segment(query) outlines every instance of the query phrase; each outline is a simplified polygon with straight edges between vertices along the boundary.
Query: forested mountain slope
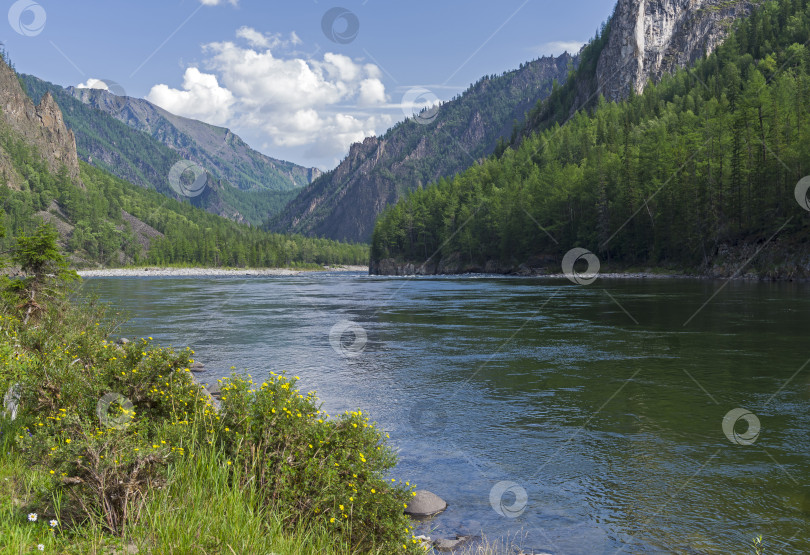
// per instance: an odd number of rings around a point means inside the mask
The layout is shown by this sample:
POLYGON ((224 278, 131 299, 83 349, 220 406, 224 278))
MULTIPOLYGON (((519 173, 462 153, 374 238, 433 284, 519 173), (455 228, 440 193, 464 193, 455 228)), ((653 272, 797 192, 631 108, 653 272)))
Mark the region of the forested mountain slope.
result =
POLYGON ((118 265, 133 263, 172 263, 217 266, 276 266, 321 263, 365 263, 368 251, 366 246, 341 244, 331 241, 270 233, 225 219, 183 202, 168 198, 155 191, 131 184, 78 160, 74 137, 64 124, 59 106, 50 94, 45 94, 37 107, 25 93, 15 72, 0 59, 0 96, 3 100, 0 124, 0 215, 7 236, 0 238, 0 250, 8 250, 16 236, 31 232, 42 221, 51 223, 59 232, 61 241, 74 266, 118 265))
POLYGON ((810 52, 805 45, 810 37, 810 13, 807 0, 787 0, 766 3, 745 19, 715 53, 619 104, 600 100, 592 116, 580 111, 564 126, 555 125, 522 141, 519 146, 462 174, 416 192, 386 212, 376 225, 372 248, 372 270, 379 273, 484 271, 559 272, 561 256, 575 246, 590 249, 605 263, 617 265, 661 265, 732 275, 752 255, 763 248, 751 265, 760 275, 782 277, 810 276, 808 205, 795 199, 797 182, 810 171, 810 52))
POLYGON ((569 60, 546 58, 528 63, 518 71, 482 80, 460 97, 444 105, 432 125, 420 126, 408 121, 398 125, 380 138, 368 138, 361 144, 353 145, 347 158, 334 170, 312 184, 297 197, 271 225, 276 230, 290 229, 312 235, 367 240, 372 228, 371 221, 387 206, 406 194, 442 177, 451 177, 494 151, 498 156, 504 151, 498 140, 514 145, 534 132, 565 121, 580 109, 593 110, 601 94, 609 100, 624 99, 630 92, 639 93, 649 81, 654 81, 714 50, 727 34, 733 21, 747 15, 758 2, 753 0, 619 0, 610 21, 576 59, 578 70, 569 75, 569 60), (552 93, 550 87, 554 78, 559 84, 552 93), (487 113, 492 106, 497 107, 494 114, 487 113))
POLYGON ((291 231, 343 240, 369 241, 376 218, 387 205, 395 202, 404 195, 444 176, 452 176, 493 152, 502 136, 508 137, 528 109, 551 92, 553 80, 563 82, 576 61, 571 55, 564 54, 558 57, 545 57, 525 64, 520 69, 481 79, 459 96, 418 118, 411 118, 396 125, 381 137, 370 137, 351 146, 348 156, 333 170, 325 174, 301 192, 272 223, 271 228, 277 231, 291 231))

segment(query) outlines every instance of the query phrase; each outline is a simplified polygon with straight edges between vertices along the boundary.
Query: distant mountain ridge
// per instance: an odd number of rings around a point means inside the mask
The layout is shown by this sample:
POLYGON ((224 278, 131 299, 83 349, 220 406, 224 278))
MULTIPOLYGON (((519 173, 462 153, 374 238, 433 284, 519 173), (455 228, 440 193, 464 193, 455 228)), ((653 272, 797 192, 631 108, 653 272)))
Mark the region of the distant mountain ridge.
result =
POLYGON ((54 85, 53 94, 42 81, 20 77, 8 63, 8 54, 0 48, 0 223, 5 233, 0 235, 0 252, 10 252, 21 234, 30 235, 42 221, 52 225, 59 235, 59 242, 74 267, 139 264, 160 265, 170 264, 253 267, 325 264, 360 264, 368 260, 368 249, 363 245, 343 245, 330 241, 269 233, 261 229, 240 224, 201 209, 231 211, 233 204, 257 195, 289 194, 283 191, 242 191, 209 175, 204 192, 189 201, 177 202, 178 196, 164 183, 146 187, 132 184, 79 160, 78 145, 106 151, 130 166, 117 166, 144 176, 162 169, 180 159, 179 154, 139 131, 130 128, 106 114, 79 102, 54 85), (24 89, 38 86, 38 105, 24 89), (144 158, 156 165, 146 165, 144 158))
POLYGON ((272 158, 253 149, 227 128, 212 125, 196 120, 175 115, 143 99, 118 96, 105 90, 67 87, 66 92, 83 103, 109 114, 130 127, 145 132, 165 145, 180 153, 182 157, 193 161, 204 167, 218 179, 222 179, 243 190, 290 190, 307 185, 322 172, 316 168, 306 168, 293 163, 272 158))
POLYGON ((368 137, 363 142, 352 145, 348 155, 336 168, 317 179, 299 194, 270 225, 276 231, 289 231, 339 240, 366 241, 370 239, 376 217, 388 206, 406 194, 442 177, 450 177, 494 152, 502 136, 509 136, 515 126, 524 119, 525 112, 539 100, 549 95, 554 82, 564 82, 569 71, 576 66, 577 58, 566 53, 557 57, 544 57, 522 65, 519 69, 483 78, 452 100, 442 104, 435 116, 418 123, 414 117, 397 124, 380 137, 368 137))
MULTIPOLYGON (((77 89, 79 98, 67 89, 29 75, 21 75, 21 79, 30 97, 36 101, 49 95, 56 99, 62 110, 67 127, 74 133, 79 157, 95 166, 137 185, 155 189, 168 196, 180 198, 168 185, 169 171, 175 163, 184 158, 194 161, 209 172, 208 186, 204 194, 190 199, 192 203, 211 212, 236 221, 260 225, 281 209, 310 177, 319 173, 290 163, 271 159, 251 149, 238 137, 228 130, 172 115, 144 101, 113 95, 104 91, 77 89), (114 117, 110 112, 133 113, 147 116, 157 138, 114 117), (217 135, 222 138, 218 151, 209 147, 217 135), (198 143, 186 130, 197 130, 196 136, 204 143, 198 143), (86 94, 87 104, 80 100, 86 94), (98 109, 94 104, 108 109, 98 109)), ((130 121, 134 124, 139 120, 133 116, 130 121)))

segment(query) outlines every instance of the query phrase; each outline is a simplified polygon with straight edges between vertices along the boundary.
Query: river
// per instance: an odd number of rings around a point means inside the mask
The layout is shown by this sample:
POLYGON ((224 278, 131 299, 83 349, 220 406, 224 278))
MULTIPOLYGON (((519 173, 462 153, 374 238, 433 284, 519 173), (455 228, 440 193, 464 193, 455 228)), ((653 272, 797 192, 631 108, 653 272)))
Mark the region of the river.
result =
POLYGON ((508 537, 526 549, 558 554, 629 553, 752 553, 751 540, 760 533, 768 553, 808 553, 810 544, 810 284, 705 281, 685 279, 603 280, 584 286, 557 279, 474 276, 391 278, 352 273, 307 273, 290 277, 92 278, 83 285, 130 319, 119 330, 124 337, 150 336, 163 345, 192 346, 207 369, 203 380, 214 380, 236 369, 260 378, 271 370, 299 375, 303 391, 316 390, 328 413, 361 408, 388 432, 401 457, 395 475, 440 495, 450 503, 447 511, 419 528, 433 537, 483 532, 491 539, 508 537))

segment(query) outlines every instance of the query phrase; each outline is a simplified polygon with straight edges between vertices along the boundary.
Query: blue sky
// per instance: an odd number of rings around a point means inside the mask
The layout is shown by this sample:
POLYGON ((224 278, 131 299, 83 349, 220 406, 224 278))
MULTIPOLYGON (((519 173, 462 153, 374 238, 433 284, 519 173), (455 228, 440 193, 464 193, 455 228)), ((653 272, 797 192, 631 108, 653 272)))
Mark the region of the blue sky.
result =
POLYGON ((255 0, 176 0, 127 2, 123 0, 6 0, 9 17, 0 36, 18 70, 61 85, 103 86, 96 79, 116 82, 115 92, 148 99, 173 112, 230 128, 255 148, 274 157, 324 169, 332 168, 345 156, 350 143, 372 134, 379 134, 414 109, 403 98, 448 100, 485 74, 497 74, 544 54, 558 54, 589 39, 612 11, 615 0, 572 0, 565 2, 526 0, 410 1, 356 0, 279 2, 255 0))

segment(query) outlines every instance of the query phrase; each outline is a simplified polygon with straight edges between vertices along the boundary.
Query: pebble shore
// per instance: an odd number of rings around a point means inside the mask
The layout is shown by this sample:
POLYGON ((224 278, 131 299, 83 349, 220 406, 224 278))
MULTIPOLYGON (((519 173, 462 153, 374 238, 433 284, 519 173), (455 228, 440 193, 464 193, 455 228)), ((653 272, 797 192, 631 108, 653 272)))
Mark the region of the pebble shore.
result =
MULTIPOLYGON (((127 268, 115 269, 81 270, 77 272, 82 278, 103 277, 174 277, 178 276, 199 277, 224 276, 290 276, 319 270, 297 270, 282 268, 236 269, 204 268, 164 268, 150 267, 148 268, 127 268)), ((335 272, 368 272, 368 266, 336 266, 332 267, 324 267, 322 271, 335 272)))

